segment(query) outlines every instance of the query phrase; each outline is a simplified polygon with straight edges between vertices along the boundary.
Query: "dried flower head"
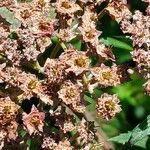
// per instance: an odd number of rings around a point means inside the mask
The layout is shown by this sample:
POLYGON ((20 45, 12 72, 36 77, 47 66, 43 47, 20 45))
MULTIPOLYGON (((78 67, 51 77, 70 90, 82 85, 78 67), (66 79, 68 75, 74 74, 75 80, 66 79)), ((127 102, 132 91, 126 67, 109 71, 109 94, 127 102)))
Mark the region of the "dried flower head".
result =
POLYGON ((104 95, 103 93, 99 99, 98 97, 97 106, 97 111, 98 115, 107 120, 108 120, 112 119, 115 115, 121 111, 121 108, 119 104, 119 100, 116 95, 110 95, 106 93, 104 93, 104 95))
POLYGON ((19 65, 20 64, 21 56, 22 56, 21 51, 18 50, 18 44, 16 40, 6 39, 0 46, 0 51, 2 54, 3 55, 11 62, 15 65, 19 65))
POLYGON ((79 112, 79 113, 83 113, 85 110, 85 106, 84 106, 81 98, 82 92, 82 91, 79 86, 79 85, 72 83, 69 81, 67 82, 65 82, 62 86, 60 90, 58 92, 58 96, 65 104, 70 106, 73 110, 79 112))
POLYGON ((64 0, 57 0, 55 6, 56 4, 56 9, 58 13, 66 15, 66 14, 70 16, 74 15, 75 12, 81 10, 80 6, 79 5, 74 2, 76 1, 64 0))
POLYGON ((24 48, 29 48, 34 45, 35 38, 32 33, 30 29, 22 29, 24 30, 18 29, 16 32, 18 36, 18 41, 22 43, 20 44, 22 44, 24 48))
POLYGON ((79 135, 77 139, 77 143, 80 145, 81 144, 86 144, 90 143, 93 139, 94 138, 94 134, 89 130, 88 129, 86 122, 84 119, 82 119, 79 126, 77 126, 77 132, 79 135))
POLYGON ((73 150, 73 149, 69 141, 70 140, 65 139, 67 140, 61 141, 59 142, 57 146, 56 146, 54 150, 63 150, 61 149, 66 150, 73 150))
POLYGON ((75 128, 75 127, 71 121, 67 121, 69 122, 65 122, 63 128, 62 127, 63 133, 65 133, 70 132, 74 130, 75 128))
POLYGON ((148 80, 144 85, 144 89, 147 95, 148 94, 150 97, 150 80, 148 80))
POLYGON ((50 0, 33 0, 33 5, 36 9, 40 11, 44 11, 44 9, 50 8, 50 0))
POLYGON ((66 75, 64 71, 65 68, 65 64, 60 62, 59 60, 55 59, 47 59, 44 67, 44 71, 48 79, 48 82, 51 83, 62 83, 60 82, 64 81, 66 75))
MULTIPOLYGON (((94 149, 93 145, 101 142, 97 134, 94 121, 89 121, 91 113, 85 111, 87 106, 96 106, 91 99, 95 98, 95 88, 105 88, 109 86, 117 86, 121 81, 121 70, 114 57, 112 49, 109 45, 106 46, 104 41, 100 40, 105 34, 103 31, 103 25, 105 25, 105 13, 109 13, 111 17, 121 24, 121 28, 124 33, 131 34, 131 39, 133 40, 133 44, 136 48, 132 54, 134 61, 137 62, 139 70, 142 74, 142 66, 144 66, 143 70, 149 80, 150 77, 149 72, 149 25, 149 5, 144 14, 138 11, 132 15, 127 7, 125 0, 33 0, 29 1, 23 0, 0 0, 0 28, 1 32, 0 37, 0 130, 0 149, 28 149, 27 144, 24 142, 29 139, 34 140, 41 145, 37 149, 52 150, 79 150, 77 149, 87 150, 94 149), (84 95, 88 93, 91 98, 88 102, 84 95), (110 61, 113 62, 112 66, 106 66, 110 61), (23 128, 27 131, 22 132, 23 128)), ((115 114, 120 112, 121 110, 117 96, 104 93, 98 100, 96 105, 97 113, 103 118, 108 120, 115 116, 115 114)), ((145 85, 145 89, 149 95, 149 81, 145 85)), ((149 3, 149 0, 144 1, 149 3)))
POLYGON ((51 44, 51 41, 49 37, 47 36, 42 36, 44 37, 40 37, 36 39, 36 41, 40 51, 41 52, 43 53, 47 47, 51 44))
POLYGON ((105 87, 110 86, 117 86, 115 85, 120 84, 120 77, 122 77, 118 74, 118 70, 117 66, 114 65, 111 67, 106 66, 103 64, 102 63, 100 67, 95 67, 91 69, 91 73, 92 73, 94 77, 94 81, 95 79, 99 84, 100 85, 105 87))
POLYGON ((140 74, 141 72, 145 78, 149 78, 150 77, 149 73, 150 63, 150 52, 148 51, 143 50, 145 49, 135 49, 132 53, 133 59, 137 64, 140 74))
POLYGON ((16 117, 18 112, 19 106, 17 105, 12 101, 10 100, 12 99, 8 98, 2 99, 1 97, 0 102, 0 124, 4 126, 7 124, 10 124, 11 122, 11 121, 15 120, 16 117))
POLYGON ((23 122, 26 128, 30 135, 34 133, 34 134, 40 132, 38 131, 43 132, 43 128, 44 124, 43 122, 45 118, 45 114, 43 112, 39 112, 37 108, 33 105, 30 113, 28 114, 24 114, 23 118, 23 122))
POLYGON ((150 21, 150 16, 145 16, 139 11, 135 11, 135 13, 132 17, 133 21, 131 22, 130 23, 130 18, 126 19, 125 18, 122 22, 122 29, 125 33, 129 33, 133 36, 130 37, 134 40, 133 41, 134 46, 137 46, 141 48, 143 46, 148 49, 150 46, 150 32, 149 30, 150 26, 149 19, 150 21))
POLYGON ((107 5, 106 9, 109 13, 112 18, 118 22, 120 22, 124 17, 131 16, 131 13, 128 8, 126 4, 126 2, 125 4, 122 0, 114 1, 116 0, 112 0, 112 2, 108 4, 108 7, 107 5))
POLYGON ((48 36, 53 34, 54 30, 54 26, 52 21, 48 19, 42 17, 41 19, 35 20, 34 25, 33 29, 32 27, 32 32, 36 35, 40 37, 40 36, 44 36, 47 35, 48 36))
POLYGON ((22 25, 26 27, 27 26, 30 24, 32 15, 33 15, 33 7, 28 3, 21 3, 19 6, 18 4, 16 8, 15 6, 12 10, 15 12, 15 17, 19 20, 21 21, 22 25))
POLYGON ((57 145, 57 143, 50 137, 46 137, 43 139, 42 148, 45 149, 54 150, 57 145))
POLYGON ((6 131, 8 139, 15 140, 17 138, 18 134, 17 130, 18 128, 18 123, 15 121, 11 121, 9 125, 5 126, 4 129, 6 131))
POLYGON ((71 29, 67 28, 65 29, 60 29, 59 33, 56 35, 63 41, 64 41, 68 42, 72 40, 74 37, 75 39, 75 35, 71 29))
POLYGON ((95 45, 96 53, 101 57, 107 60, 110 60, 114 61, 115 59, 115 57, 113 53, 111 48, 110 47, 106 47, 104 44, 100 43, 95 45))
POLYGON ((58 91, 59 98, 66 104, 68 105, 79 102, 80 100, 80 93, 81 91, 78 85, 76 85, 70 82, 66 82, 64 85, 63 84, 60 90, 61 91, 58 91))
POLYGON ((89 22, 89 27, 86 23, 86 27, 84 24, 78 28, 80 31, 83 37, 83 40, 86 42, 92 43, 91 44, 99 42, 98 41, 98 37, 100 36, 101 32, 97 30, 94 24, 92 23, 90 24, 89 22))
POLYGON ((64 71, 68 72, 72 72, 76 74, 77 75, 79 75, 83 73, 84 72, 89 70, 90 60, 88 57, 86 52, 80 51, 69 51, 62 53, 60 57, 59 57, 61 62, 62 60, 65 64, 66 62, 67 69, 64 71))

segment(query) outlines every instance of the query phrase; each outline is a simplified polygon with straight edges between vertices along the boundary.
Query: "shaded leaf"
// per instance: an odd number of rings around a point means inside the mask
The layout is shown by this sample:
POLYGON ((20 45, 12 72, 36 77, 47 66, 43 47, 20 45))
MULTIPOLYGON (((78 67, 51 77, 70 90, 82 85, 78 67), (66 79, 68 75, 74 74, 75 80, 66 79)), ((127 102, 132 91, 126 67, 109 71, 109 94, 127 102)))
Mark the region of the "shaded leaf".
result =
POLYGON ((17 39, 18 37, 17 33, 13 31, 13 32, 10 33, 8 37, 11 39, 17 39))
POLYGON ((76 39, 71 40, 71 44, 78 50, 81 50, 81 44, 82 46, 81 40, 79 40, 75 38, 76 39))
POLYGON ((86 107, 86 108, 87 111, 92 112, 90 111, 95 111, 96 107, 96 103, 94 103, 89 105, 86 107))
POLYGON ((26 142, 26 144, 29 148, 32 142, 29 138, 26 142))
POLYGON ((22 138, 23 137, 28 133, 23 129, 22 128, 19 132, 19 134, 22 138))

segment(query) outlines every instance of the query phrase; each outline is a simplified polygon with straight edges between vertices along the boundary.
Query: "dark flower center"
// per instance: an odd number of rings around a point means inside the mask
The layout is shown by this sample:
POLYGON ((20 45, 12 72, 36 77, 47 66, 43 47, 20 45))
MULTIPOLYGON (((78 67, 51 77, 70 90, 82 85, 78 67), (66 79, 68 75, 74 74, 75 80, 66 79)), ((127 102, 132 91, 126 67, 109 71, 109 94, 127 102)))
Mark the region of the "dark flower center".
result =
POLYGON ((24 19, 26 19, 30 17, 31 16, 31 12, 30 14, 29 10, 25 9, 27 10, 22 11, 21 13, 21 17, 24 19))

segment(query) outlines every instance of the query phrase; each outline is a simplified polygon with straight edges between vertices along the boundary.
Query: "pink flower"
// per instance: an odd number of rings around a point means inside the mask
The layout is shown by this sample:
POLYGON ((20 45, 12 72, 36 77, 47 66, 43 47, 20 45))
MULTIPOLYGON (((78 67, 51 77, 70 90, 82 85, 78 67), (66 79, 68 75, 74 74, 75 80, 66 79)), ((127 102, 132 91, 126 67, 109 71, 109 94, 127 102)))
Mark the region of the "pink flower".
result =
POLYGON ((118 72, 118 69, 116 65, 114 65, 111 67, 106 66, 103 64, 102 63, 100 67, 95 67, 91 69, 91 72, 93 75, 94 80, 97 81, 100 86, 105 86, 103 87, 112 86, 117 86, 115 85, 120 84, 120 80, 121 76, 118 72))
POLYGON ((121 111, 121 108, 119 104, 119 100, 117 96, 115 95, 110 95, 106 93, 104 93, 104 95, 103 93, 99 99, 98 97, 97 106, 97 111, 98 115, 102 117, 104 119, 108 120, 112 119, 115 115, 121 111))
POLYGON ((84 72, 89 70, 90 63, 90 59, 88 57, 86 52, 80 51, 66 51, 68 52, 64 53, 59 57, 61 61, 62 61, 69 67, 66 70, 66 72, 74 72, 77 76, 83 73, 84 72))
POLYGON ((45 118, 45 114, 43 112, 39 112, 37 108, 33 105, 30 113, 28 114, 24 114, 23 118, 23 122, 30 135, 34 133, 34 134, 38 132, 38 131, 43 132, 43 128, 44 124, 43 122, 45 118))

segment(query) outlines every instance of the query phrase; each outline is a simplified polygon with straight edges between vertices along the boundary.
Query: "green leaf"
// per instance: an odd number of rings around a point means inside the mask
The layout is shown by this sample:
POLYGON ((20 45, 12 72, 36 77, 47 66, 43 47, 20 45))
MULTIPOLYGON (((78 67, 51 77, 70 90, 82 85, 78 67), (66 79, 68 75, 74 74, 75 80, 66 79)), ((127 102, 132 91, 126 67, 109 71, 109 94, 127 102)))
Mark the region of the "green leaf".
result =
POLYGON ((113 47, 112 50, 114 55, 115 55, 117 65, 118 64, 123 64, 132 60, 132 57, 130 51, 126 50, 127 49, 123 49, 119 48, 121 49, 113 47))
POLYGON ((145 80, 140 78, 135 75, 131 81, 121 84, 115 87, 113 87, 112 91, 113 93, 117 93, 117 94, 119 97, 121 101, 125 101, 129 103, 130 105, 135 106, 139 105, 140 107, 142 104, 144 100, 146 103, 149 97, 144 94, 144 87, 142 85, 144 84, 145 80), (141 100, 142 98, 142 102, 141 100))
POLYGON ((86 109, 87 111, 92 112, 90 111, 95 111, 96 107, 96 101, 92 98, 85 94, 84 95, 84 100, 90 103, 91 104, 87 106, 86 109))
POLYGON ((120 135, 109 139, 109 141, 111 141, 119 143, 124 144, 128 142, 129 144, 133 146, 133 145, 138 146, 145 147, 148 140, 148 136, 150 135, 150 115, 148 115, 146 119, 140 124, 136 126, 133 130, 127 133, 120 134, 120 135))
POLYGON ((81 40, 74 38, 76 39, 71 40, 71 44, 78 50, 80 51, 81 49, 81 44, 82 46, 81 40))
POLYGON ((90 112, 95 111, 96 107, 96 103, 95 103, 88 105, 86 108, 86 110, 90 112))
POLYGON ((55 19, 56 18, 56 14, 55 9, 56 8, 52 7, 50 9, 49 15, 50 19, 55 19))
POLYGON ((93 98, 89 97, 88 95, 84 94, 84 100, 90 103, 91 104, 96 103, 93 98))
POLYGON ((11 39, 17 39, 18 37, 17 33, 14 31, 12 32, 7 36, 11 39))
POLYGON ((21 22, 17 19, 15 17, 13 13, 14 12, 12 12, 5 7, 1 7, 0 10, 0 16, 2 16, 2 18, 6 19, 6 21, 12 25, 12 28, 19 28, 21 26, 21 22))
POLYGON ((134 144, 141 140, 146 136, 150 135, 150 115, 148 115, 146 119, 140 124, 135 127, 132 132, 131 139, 130 137, 129 143, 132 145, 136 145, 134 144))
POLYGON ((35 139, 28 139, 26 142, 26 144, 29 148, 29 150, 38 150, 40 145, 39 144, 35 139))
POLYGON ((116 142, 122 144, 124 144, 128 142, 131 136, 131 132, 127 132, 129 133, 125 133, 121 134, 118 136, 113 137, 109 139, 109 141, 116 142))
MULTIPOLYGON (((147 144, 149 137, 147 136, 145 137, 136 143, 135 146, 136 146, 146 149, 148 145, 147 144)), ((149 143, 148 142, 148 144, 149 144, 149 143)))
POLYGON ((59 38, 56 36, 55 36, 51 37, 51 39, 52 43, 57 44, 59 42, 59 38))
POLYGON ((26 137, 24 136, 28 133, 23 129, 22 128, 19 132, 19 135, 22 137, 26 137))
POLYGON ((101 41, 102 42, 106 45, 108 46, 112 46, 116 48, 119 48, 131 51, 133 50, 133 47, 131 46, 132 45, 125 42, 115 38, 109 37, 107 37, 107 39, 102 38, 101 41))
POLYGON ((17 2, 21 3, 28 2, 32 2, 32 0, 17 0, 17 2))
POLYGON ((26 145, 29 147, 30 147, 32 142, 31 139, 29 139, 26 141, 26 145))
POLYGON ((95 88, 94 91, 94 93, 96 97, 100 97, 101 95, 102 93, 103 95, 103 90, 102 92, 99 88, 95 88))

